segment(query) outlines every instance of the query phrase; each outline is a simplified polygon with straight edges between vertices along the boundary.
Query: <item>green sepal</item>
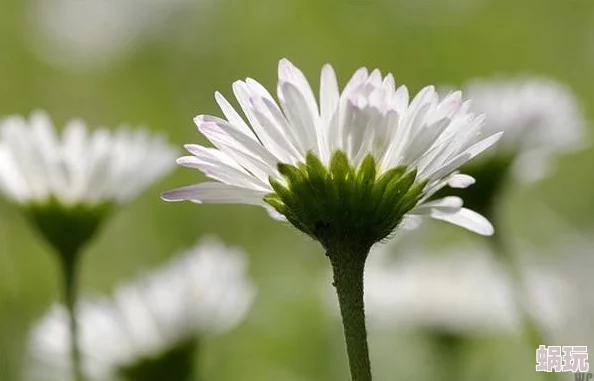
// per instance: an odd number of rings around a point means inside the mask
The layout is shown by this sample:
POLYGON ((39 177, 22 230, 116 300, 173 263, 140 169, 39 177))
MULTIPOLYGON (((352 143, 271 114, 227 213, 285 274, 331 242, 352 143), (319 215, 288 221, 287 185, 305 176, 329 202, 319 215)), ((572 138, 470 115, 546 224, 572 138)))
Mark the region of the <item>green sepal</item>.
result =
POLYGON ((401 197, 398 201, 392 208, 393 211, 391 215, 394 216, 400 216, 405 214, 409 211, 416 206, 422 196, 422 193, 428 181, 424 181, 412 185, 403 197, 401 197))
POLYGON ((341 181, 346 180, 347 176, 351 170, 347 157, 345 153, 341 151, 337 151, 333 156, 330 163, 330 172, 332 176, 335 181, 341 181))
POLYGON ((312 153, 307 153, 305 162, 294 165, 282 163, 278 165, 279 172, 286 181, 286 185, 272 178, 268 179, 275 192, 267 196, 263 199, 297 228, 319 241, 327 248, 340 240, 360 241, 363 246, 368 246, 387 237, 398 225, 406 213, 416 205, 426 184, 417 182, 417 173, 415 169, 404 166, 393 168, 382 174, 378 174, 375 158, 368 154, 357 168, 351 166, 345 153, 340 150, 333 154, 327 167, 312 153))
POLYGON ((371 197, 375 204, 379 206, 380 201, 384 196, 385 191, 387 187, 390 182, 398 180, 406 171, 406 167, 401 166, 399 167, 393 168, 381 175, 375 182, 372 192, 371 197))
POLYGON ((281 199, 284 204, 295 206, 296 202, 294 193, 278 181, 272 178, 269 178, 269 182, 279 199, 281 199))
POLYGON ((392 209, 399 201, 403 199, 406 194, 414 183, 417 174, 416 170, 412 170, 399 177, 395 177, 389 182, 384 191, 385 195, 380 202, 376 211, 381 211, 385 209, 392 209))
POLYGON ((139 359, 133 364, 128 364, 120 367, 117 372, 122 381, 189 381, 194 379, 195 369, 194 371, 196 353, 199 347, 198 340, 194 338, 190 338, 169 348, 158 354, 139 359))
POLYGON ((287 164, 279 163, 278 166, 279 173, 286 179, 289 184, 289 186, 303 182, 304 178, 304 172, 300 169, 296 167, 287 164))
POLYGON ((306 158, 306 168, 308 179, 312 189, 319 198, 323 199, 327 199, 330 193, 329 191, 327 178, 329 174, 325 167, 323 165, 321 161, 316 156, 309 152, 306 158))
POLYGON ((271 193, 265 196, 264 197, 264 201, 270 205, 278 212, 283 215, 287 213, 287 208, 286 206, 281 199, 276 193, 271 193))
POLYGON ((37 203, 26 206, 26 213, 32 224, 36 226, 38 230, 47 241, 63 259, 69 261, 75 259, 70 257, 76 256, 83 246, 90 241, 103 221, 113 208, 113 204, 109 203, 105 203, 93 205, 65 205, 54 198, 44 203, 37 203))

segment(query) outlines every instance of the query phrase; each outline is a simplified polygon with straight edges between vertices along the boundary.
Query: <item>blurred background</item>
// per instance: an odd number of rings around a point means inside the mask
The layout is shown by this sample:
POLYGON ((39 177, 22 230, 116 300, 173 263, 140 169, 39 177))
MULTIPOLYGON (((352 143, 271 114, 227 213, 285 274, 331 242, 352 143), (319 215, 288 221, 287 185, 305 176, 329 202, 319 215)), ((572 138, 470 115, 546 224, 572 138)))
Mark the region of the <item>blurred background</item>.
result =
MULTIPOLYGON (((213 95, 217 89, 230 99, 232 81, 252 76, 270 89, 276 88, 276 66, 279 59, 288 56, 308 77, 316 90, 321 65, 332 62, 342 86, 357 67, 364 66, 394 73, 397 83, 407 84, 413 93, 429 83, 459 86, 471 78, 524 73, 554 78, 566 84, 577 94, 589 120, 594 114, 594 2, 587 0, 546 1, 530 0, 427 0, 405 1, 371 0, 287 0, 283 1, 247 0, 2 0, 0 23, 0 115, 26 114, 35 109, 46 109, 59 127, 70 117, 82 117, 92 126, 144 125, 152 130, 165 132, 172 144, 205 143, 191 121, 196 114, 219 114, 213 95)), ((114 284, 160 264, 204 234, 217 235, 230 244, 242 246, 250 256, 250 272, 259 291, 251 311, 239 328, 205 342, 197 360, 203 380, 248 381, 346 380, 348 376, 340 321, 327 305, 325 293, 330 281, 327 261, 318 245, 292 228, 271 220, 262 209, 248 206, 195 205, 187 203, 168 204, 159 200, 159 192, 204 179, 196 170, 176 169, 174 173, 115 214, 85 253, 81 276, 81 292, 111 292, 114 284)), ((519 250, 527 248, 529 262, 546 267, 574 287, 578 308, 564 310, 570 318, 548 345, 588 345, 594 348, 594 250, 592 236, 594 232, 594 149, 588 136, 585 149, 559 158, 550 176, 534 184, 507 186, 501 205, 501 228, 519 250)), ((20 380, 29 329, 59 296, 58 268, 48 246, 31 230, 17 207, 0 198, 0 381, 20 380)), ((537 380, 534 349, 526 345, 519 333, 478 334, 467 349, 462 379, 505 380, 537 380)), ((432 361, 422 335, 394 324, 388 329, 370 328, 371 354, 376 380, 435 379, 436 362, 432 361)), ((437 223, 424 224, 425 233, 401 238, 398 252, 432 235, 433 243, 421 245, 438 256, 437 247, 475 240, 471 233, 437 223)))

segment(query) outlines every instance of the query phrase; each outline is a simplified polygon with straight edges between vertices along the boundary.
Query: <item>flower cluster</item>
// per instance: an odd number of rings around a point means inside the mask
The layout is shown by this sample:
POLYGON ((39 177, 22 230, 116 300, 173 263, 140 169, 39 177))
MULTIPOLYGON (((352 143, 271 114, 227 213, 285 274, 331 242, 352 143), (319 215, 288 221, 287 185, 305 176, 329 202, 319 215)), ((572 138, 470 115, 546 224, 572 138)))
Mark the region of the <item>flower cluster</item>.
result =
MULTIPOLYGON (((440 94, 430 85, 415 93, 378 70, 358 69, 342 88, 331 65, 322 67, 317 97, 304 74, 286 58, 279 61, 276 97, 254 79, 237 80, 232 87, 238 108, 217 91, 214 97, 224 116, 198 115, 193 122, 212 145, 187 144, 188 155, 176 159, 179 165, 199 170, 212 180, 164 192, 163 200, 223 204, 247 204, 263 207, 274 219, 287 222, 322 245, 331 266, 342 319, 352 381, 372 381, 365 313, 381 325, 408 322, 439 335, 440 345, 461 337, 460 333, 522 327, 536 347, 544 341, 539 325, 556 324, 533 319, 534 313, 551 317, 556 309, 526 300, 551 301, 551 294, 539 295, 555 278, 531 282, 500 234, 495 235, 493 227, 501 189, 513 167, 530 166, 523 178, 535 178, 545 174, 550 155, 577 147, 585 123, 576 100, 568 89, 550 80, 530 78, 506 81, 473 81, 463 90, 440 94), (374 245, 401 230, 418 227, 426 217, 448 222, 487 237, 492 251, 457 248, 456 253, 429 260, 418 254, 413 261, 387 262, 385 247, 373 254, 374 245), (502 143, 488 155, 481 155, 503 138, 502 143)), ((28 119, 12 115, 0 120, 0 193, 20 207, 57 254, 62 272, 64 305, 55 305, 30 333, 27 376, 33 380, 106 381, 187 380, 192 377, 197 350, 205 337, 232 329, 245 317, 256 292, 248 276, 245 254, 213 239, 204 240, 162 269, 117 287, 112 296, 77 300, 79 253, 93 238, 108 212, 129 202, 172 169, 177 153, 161 136, 129 128, 89 130, 83 121, 72 120, 58 133, 47 114, 37 110, 28 119)), ((166 5, 156 0, 150 13, 158 16, 166 5)))

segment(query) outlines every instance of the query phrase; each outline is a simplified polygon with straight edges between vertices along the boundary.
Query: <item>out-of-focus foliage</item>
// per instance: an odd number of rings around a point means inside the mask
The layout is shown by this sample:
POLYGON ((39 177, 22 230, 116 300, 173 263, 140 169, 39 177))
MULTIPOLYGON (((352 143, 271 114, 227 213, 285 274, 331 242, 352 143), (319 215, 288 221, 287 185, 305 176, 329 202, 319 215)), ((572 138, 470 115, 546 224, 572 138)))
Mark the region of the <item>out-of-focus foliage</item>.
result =
MULTIPOLYGON (((146 124, 150 129, 164 131, 175 144, 203 142, 191 120, 196 114, 219 114, 213 96, 215 89, 230 95, 233 80, 251 76, 273 89, 278 58, 288 57, 313 79, 323 64, 331 61, 343 84, 350 72, 363 65, 393 72, 398 83, 405 83, 414 91, 427 84, 461 85, 466 79, 502 74, 528 73, 555 78, 568 84, 580 98, 588 116, 594 115, 594 2, 587 0, 550 1, 506 0, 395 1, 381 0, 188 1, 158 19, 147 17, 145 29, 126 46, 126 53, 100 64, 88 65, 63 57, 59 60, 47 58, 52 45, 34 7, 46 0, 3 0, 0 15, 0 116, 45 108, 59 124, 73 116, 85 118, 91 125, 146 124)), ((161 262, 205 234, 216 234, 231 244, 243 246, 250 255, 250 269, 260 292, 246 321, 231 333, 205 341, 198 365, 204 379, 220 381, 276 380, 281 381, 343 380, 348 378, 340 322, 324 307, 321 283, 329 282, 326 259, 318 246, 301 234, 270 219, 259 207, 169 204, 159 200, 159 191, 200 180, 196 171, 180 169, 116 214, 84 255, 81 279, 82 292, 109 292, 115 283, 161 262)), ((0 381, 20 381, 27 331, 58 296, 58 272, 49 247, 30 230, 18 208, 0 199, 0 381)), ((501 206, 506 209, 503 231, 541 248, 543 259, 572 263, 577 270, 584 259, 552 244, 563 235, 558 224, 535 212, 543 205, 584 235, 594 231, 594 148, 562 158, 549 178, 523 188, 510 188, 501 206)), ((467 379, 486 375, 493 379, 536 380, 534 352, 514 336, 478 337, 465 352, 468 356, 467 379)), ((371 352, 377 380, 410 379, 429 379, 432 374, 424 338, 400 331, 388 334, 371 330, 371 352)), ((446 242, 466 238, 468 233, 444 227, 438 238, 446 242)), ((583 337, 585 343, 546 343, 542 344, 594 345, 594 337, 583 337)), ((139 14, 133 12, 124 23, 138 22, 139 14)), ((141 10, 145 0, 129 0, 141 10)), ((575 277, 590 275, 582 269, 575 277)))

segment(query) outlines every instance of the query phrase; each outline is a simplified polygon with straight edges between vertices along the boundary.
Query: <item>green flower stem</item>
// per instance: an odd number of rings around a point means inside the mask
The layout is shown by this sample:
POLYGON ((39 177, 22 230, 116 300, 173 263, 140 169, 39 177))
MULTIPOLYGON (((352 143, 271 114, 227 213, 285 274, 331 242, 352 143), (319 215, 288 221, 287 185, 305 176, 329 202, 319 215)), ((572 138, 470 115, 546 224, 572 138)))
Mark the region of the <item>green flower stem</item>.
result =
POLYGON ((352 247, 340 250, 328 250, 327 254, 331 261, 334 275, 334 285, 337 291, 342 319, 352 381, 372 381, 366 330, 364 306, 364 292, 363 283, 365 262, 369 249, 360 250, 352 247))
POLYGON ((70 352, 72 367, 72 376, 74 381, 84 381, 78 337, 78 328, 76 316, 77 288, 77 262, 78 255, 75 253, 62 253, 60 264, 61 262, 63 281, 63 294, 64 300, 69 316, 70 340, 70 352))
MULTIPOLYGON (((530 310, 529 295, 522 272, 522 269, 515 255, 511 253, 506 244, 499 230, 496 234, 490 237, 490 242, 501 263, 503 264, 510 275, 515 302, 519 315, 521 328, 534 354, 540 345, 547 345, 547 337, 539 323, 533 316, 530 310)), ((541 372, 541 376, 544 380, 557 381, 561 378, 557 372, 541 372)))
POLYGON ((30 205, 27 209, 28 216, 32 224, 37 228, 39 232, 53 248, 57 256, 61 267, 63 279, 63 298, 69 314, 71 352, 73 381, 85 381, 81 365, 76 316, 77 286, 78 263, 80 254, 83 248, 92 239, 104 217, 109 213, 112 208, 113 204, 107 202, 102 204, 66 206, 56 199, 53 198, 43 203, 30 205))
POLYGON ((429 332, 429 338, 434 348, 434 353, 437 365, 437 369, 439 373, 435 379, 445 381, 461 381, 463 374, 462 366, 465 360, 463 351, 465 344, 465 338, 459 334, 436 331, 429 332))

